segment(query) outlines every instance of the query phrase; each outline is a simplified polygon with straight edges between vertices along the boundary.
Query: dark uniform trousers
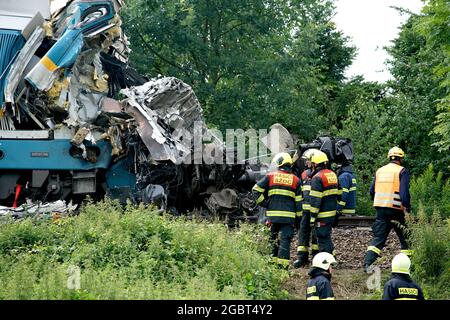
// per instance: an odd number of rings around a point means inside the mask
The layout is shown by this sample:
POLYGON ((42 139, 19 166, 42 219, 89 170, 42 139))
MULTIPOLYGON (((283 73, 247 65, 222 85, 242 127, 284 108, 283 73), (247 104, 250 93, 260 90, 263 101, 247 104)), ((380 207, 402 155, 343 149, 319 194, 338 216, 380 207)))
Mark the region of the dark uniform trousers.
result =
POLYGON ((310 226, 310 218, 311 216, 309 211, 304 211, 301 222, 298 238, 298 257, 300 258, 304 256, 308 256, 308 251, 310 240, 311 238, 311 242, 312 254, 313 256, 319 252, 319 248, 315 229, 312 230, 310 226))
POLYGON ((329 217, 327 218, 318 218, 316 221, 316 227, 315 227, 317 238, 320 253, 321 252, 327 252, 331 254, 333 254, 334 248, 331 235, 332 231, 332 225, 335 219, 335 217, 329 217))
POLYGON ((290 256, 290 247, 292 239, 294 235, 294 227, 292 224, 280 223, 272 223, 270 231, 271 231, 272 253, 272 257, 278 257, 282 259, 289 260, 290 256))
POLYGON ((403 211, 389 208, 377 207, 376 210, 376 220, 372 226, 373 234, 373 238, 366 253, 364 264, 367 267, 374 263, 379 256, 381 256, 381 251, 385 245, 388 235, 393 228, 400 240, 402 252, 409 255, 409 245, 407 241, 407 236, 408 232, 403 211))
POLYGON ((335 173, 328 169, 322 169, 314 175, 311 181, 311 190, 309 196, 311 208, 310 207, 311 217, 310 222, 314 222, 314 224, 320 252, 326 252, 333 254, 334 248, 331 235, 333 222, 334 222, 336 214, 338 189, 338 179, 335 173))
POLYGON ((319 252, 319 248, 316 235, 315 229, 311 229, 310 224, 310 220, 311 216, 310 209, 309 196, 311 185, 311 169, 308 169, 303 172, 301 176, 302 180, 303 208, 303 215, 301 219, 298 233, 297 254, 300 264, 304 264, 308 262, 309 254, 309 250, 310 238, 311 240, 311 251, 313 256, 319 252))

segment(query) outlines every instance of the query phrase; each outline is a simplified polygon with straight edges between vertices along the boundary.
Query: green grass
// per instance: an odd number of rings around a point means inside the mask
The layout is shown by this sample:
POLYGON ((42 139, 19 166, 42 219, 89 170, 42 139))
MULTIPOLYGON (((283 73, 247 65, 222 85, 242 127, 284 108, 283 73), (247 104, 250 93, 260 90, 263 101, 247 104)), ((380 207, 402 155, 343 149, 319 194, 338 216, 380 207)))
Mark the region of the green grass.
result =
POLYGON ((279 288, 288 273, 278 269, 270 263, 269 248, 264 226, 252 225, 243 225, 238 230, 230 231, 221 223, 206 223, 158 215, 152 208, 128 206, 124 209, 116 203, 107 200, 99 203, 84 206, 79 216, 62 219, 59 223, 29 219, 19 222, 3 222, 0 226, 0 299, 279 299, 286 298, 287 293, 279 288), (80 270, 80 290, 74 290, 67 287, 69 266, 78 266, 80 270))
POLYGON ((426 213, 422 206, 418 214, 418 221, 411 224, 412 233, 411 240, 414 253, 412 260, 412 276, 422 287, 426 299, 439 299, 450 300, 450 290, 449 286, 450 280, 450 218, 444 219, 439 211, 436 209, 430 218, 426 213))

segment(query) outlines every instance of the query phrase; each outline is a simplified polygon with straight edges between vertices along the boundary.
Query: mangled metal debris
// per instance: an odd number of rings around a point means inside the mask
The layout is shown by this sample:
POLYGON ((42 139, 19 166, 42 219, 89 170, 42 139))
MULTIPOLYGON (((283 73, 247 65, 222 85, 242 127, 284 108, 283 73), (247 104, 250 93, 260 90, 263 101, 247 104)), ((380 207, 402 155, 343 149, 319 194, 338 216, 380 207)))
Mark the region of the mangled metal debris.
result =
POLYGON ((154 79, 140 86, 120 91, 129 98, 124 101, 126 112, 133 115, 137 122, 137 130, 141 138, 146 145, 153 159, 157 161, 164 161, 169 160, 175 163, 186 154, 190 152, 190 146, 187 146, 177 139, 174 131, 178 129, 184 129, 184 132, 193 132, 195 122, 203 124, 202 113, 202 109, 191 87, 184 83, 180 80, 172 77, 163 77, 165 78, 154 79))
MULTIPOLYGON (((141 75, 128 64, 128 40, 121 28, 120 12, 123 5, 121 0, 71 0, 51 15, 48 0, 3 0, 0 10, 0 205, 0 216, 11 216, 19 218, 35 214, 39 216, 69 213, 77 206, 64 204, 70 199, 79 204, 88 194, 95 200, 108 196, 121 202, 152 203, 167 211, 177 214, 195 211, 206 217, 226 217, 232 226, 237 220, 255 217, 258 212, 250 191, 255 182, 271 170, 263 158, 281 151, 292 151, 297 149, 295 140, 282 125, 276 123, 265 137, 252 139, 270 149, 252 157, 256 163, 238 157, 240 151, 225 146, 218 134, 207 128, 203 120, 203 111, 192 88, 181 80, 171 77, 148 78, 141 75), (126 97, 119 102, 119 94, 126 97)), ((320 137, 311 143, 300 145, 298 152, 314 147, 329 153, 330 159, 353 159, 351 141, 320 137)), ((295 165, 302 165, 299 157, 295 165)))
MULTIPOLYGON (((64 210, 53 208, 58 201, 73 200, 78 203, 87 195, 99 200, 106 195, 123 203, 127 201, 157 204, 160 208, 178 214, 197 209, 208 215, 237 218, 254 213, 255 207, 250 190, 255 181, 267 172, 268 166, 251 165, 246 161, 228 163, 224 160, 235 157, 234 153, 230 155, 219 137, 207 128, 203 119, 203 110, 192 88, 181 80, 171 77, 148 78, 139 74, 128 63, 128 40, 121 28, 120 11, 123 5, 121 0, 71 0, 51 15, 47 0, 35 0, 31 11, 26 9, 29 0, 14 0, 15 11, 0 11, 0 147, 0 202, 4 213, 19 216, 28 209, 38 212, 64 210), (200 141, 191 141, 200 135, 200 141), (119 95, 124 96, 122 101, 117 99, 119 95)), ((288 131, 276 124, 264 143, 272 149, 277 144, 286 149, 292 148, 293 142, 288 131), (271 143, 273 136, 281 137, 281 142, 271 143)))
POLYGON ((251 168, 244 162, 237 164, 223 164, 226 157, 224 145, 205 125, 201 106, 192 88, 181 80, 171 77, 147 78, 137 73, 128 63, 128 40, 121 28, 120 11, 124 3, 119 0, 79 0, 69 1, 50 16, 49 0, 35 0, 31 6, 29 0, 13 0, 0 11, 0 203, 5 206, 0 211, 17 214, 41 201, 46 204, 37 205, 39 211, 62 200, 80 201, 87 195, 99 199, 106 195, 125 203, 128 199, 134 202, 155 203, 160 207, 176 213, 200 208, 221 215, 225 213, 234 215, 253 210, 249 189, 260 169, 251 168), (187 135, 204 134, 208 139, 199 141, 200 152, 195 153, 187 135), (117 101, 119 93, 127 98, 117 101), (192 161, 187 161, 185 157, 193 155, 192 161), (10 209, 18 203, 22 205, 15 209, 10 209))
POLYGON ((38 218, 58 218, 69 215, 74 213, 78 206, 77 204, 67 203, 63 200, 59 200, 54 202, 49 202, 43 203, 38 201, 34 202, 28 200, 20 206, 16 208, 10 207, 0 206, 0 217, 5 218, 10 217, 16 219, 21 219, 29 217, 38 218))

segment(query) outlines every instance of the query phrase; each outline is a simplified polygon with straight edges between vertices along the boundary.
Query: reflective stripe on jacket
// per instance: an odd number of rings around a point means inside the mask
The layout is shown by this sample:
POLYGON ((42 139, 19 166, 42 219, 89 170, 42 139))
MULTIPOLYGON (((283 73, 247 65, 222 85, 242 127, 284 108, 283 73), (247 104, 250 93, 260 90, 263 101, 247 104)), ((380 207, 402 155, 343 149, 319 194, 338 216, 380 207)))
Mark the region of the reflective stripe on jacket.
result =
POLYGON ((299 178, 290 172, 280 170, 280 171, 268 173, 264 178, 257 182, 253 188, 253 193, 256 199, 256 204, 261 204, 267 200, 267 206, 266 215, 272 222, 281 223, 293 223, 295 218, 301 216, 302 212, 302 204, 301 183, 299 178))
POLYGON ((399 210, 403 210, 402 201, 400 197, 400 173, 405 168, 395 163, 390 163, 377 170, 376 174, 375 183, 375 193, 373 207, 382 207, 391 208, 399 210))
POLYGON ((312 172, 311 169, 306 169, 308 170, 303 171, 301 175, 302 181, 302 188, 301 186, 303 200, 302 205, 302 209, 304 214, 308 211, 310 210, 309 195, 311 188, 311 176, 310 176, 312 172))
POLYGON ((413 281, 409 275, 400 273, 392 273, 391 280, 387 281, 384 287, 383 300, 424 300, 423 292, 419 285, 413 281))
POLYGON ((356 210, 356 195, 357 185, 355 175, 350 171, 343 170, 338 174, 339 190, 339 194, 338 201, 337 210, 342 212, 344 214, 355 214, 356 210))
POLYGON ((328 169, 323 169, 316 173, 313 177, 311 181, 311 190, 309 196, 311 219, 313 221, 317 218, 325 218, 332 217, 336 215, 337 202, 338 190, 338 180, 336 174, 332 171, 328 169))
POLYGON ((317 268, 313 268, 309 273, 312 278, 307 281, 306 298, 308 300, 335 300, 335 299, 331 284, 329 279, 330 275, 324 270, 317 268))

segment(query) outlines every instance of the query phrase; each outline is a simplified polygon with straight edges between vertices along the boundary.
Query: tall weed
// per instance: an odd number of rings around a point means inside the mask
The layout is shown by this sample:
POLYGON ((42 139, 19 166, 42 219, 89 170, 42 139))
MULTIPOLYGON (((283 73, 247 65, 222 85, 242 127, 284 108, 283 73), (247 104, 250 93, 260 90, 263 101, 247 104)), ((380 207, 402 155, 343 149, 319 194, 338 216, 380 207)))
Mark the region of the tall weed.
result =
POLYGON ((422 285, 427 298, 432 299, 450 299, 450 289, 448 285, 450 282, 450 218, 443 219, 438 210, 434 211, 430 218, 428 217, 422 205, 418 212, 418 221, 411 224, 411 243, 414 250, 414 254, 412 258, 412 265, 413 277, 422 285))
POLYGON ((424 211, 427 216, 431 217, 434 211, 438 210, 443 217, 450 217, 450 179, 444 180, 442 172, 435 173, 432 163, 430 164, 423 174, 412 179, 410 188, 412 204, 413 208, 419 208, 420 205, 423 205, 424 211))
POLYGON ((0 299, 267 299, 286 298, 286 293, 279 288, 288 273, 270 264, 268 243, 264 228, 259 225, 244 225, 236 231, 229 231, 221 222, 207 223, 161 215, 150 207, 129 205, 123 208, 116 202, 106 200, 96 204, 88 203, 83 207, 79 216, 64 218, 58 224, 28 219, 13 223, 0 224, 0 299), (80 290, 67 288, 68 270, 72 265, 80 268, 80 290))

